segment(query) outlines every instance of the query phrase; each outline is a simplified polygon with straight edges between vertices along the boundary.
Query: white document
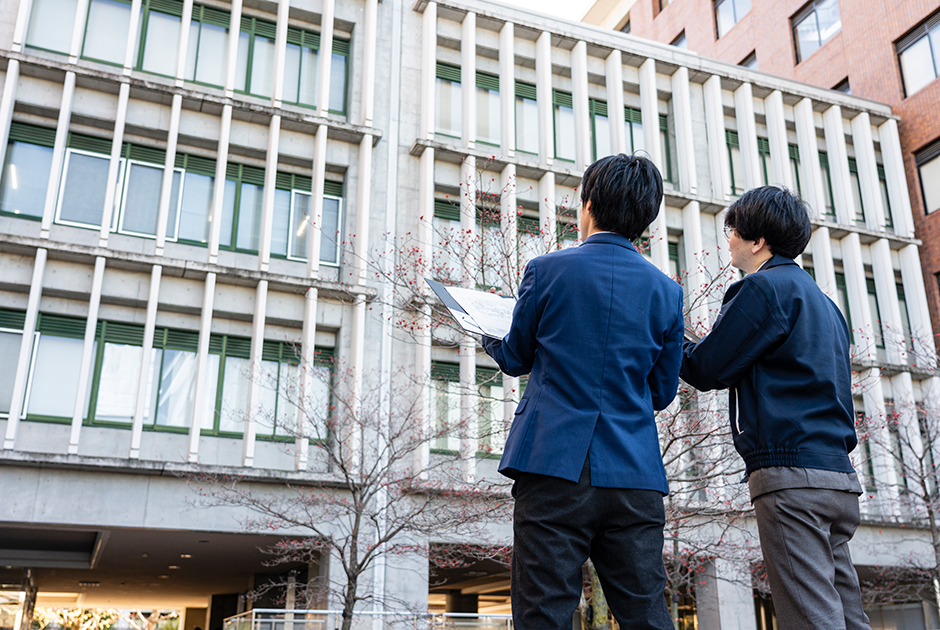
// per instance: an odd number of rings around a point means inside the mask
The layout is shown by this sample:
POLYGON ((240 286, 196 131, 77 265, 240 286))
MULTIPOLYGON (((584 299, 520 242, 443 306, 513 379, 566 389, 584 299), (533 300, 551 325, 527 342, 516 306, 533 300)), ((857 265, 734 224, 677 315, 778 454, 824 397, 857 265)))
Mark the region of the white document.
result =
POLYGON ((502 339, 509 331, 511 326, 514 307, 516 302, 515 298, 509 298, 492 293, 448 286, 447 290, 483 332, 487 336, 502 339))

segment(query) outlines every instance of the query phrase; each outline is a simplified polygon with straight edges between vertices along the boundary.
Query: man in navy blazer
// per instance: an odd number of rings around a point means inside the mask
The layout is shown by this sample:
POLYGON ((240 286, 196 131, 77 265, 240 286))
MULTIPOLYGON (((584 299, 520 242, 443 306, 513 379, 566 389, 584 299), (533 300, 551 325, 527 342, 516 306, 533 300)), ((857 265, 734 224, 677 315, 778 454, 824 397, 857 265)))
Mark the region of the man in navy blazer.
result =
POLYGON ((662 558, 664 516, 663 497, 668 491, 653 411, 664 409, 676 396, 684 330, 681 287, 643 257, 632 244, 659 213, 663 192, 661 174, 647 158, 620 154, 596 161, 584 173, 581 190, 581 246, 534 258, 525 268, 509 333, 502 339, 483 337, 485 350, 508 376, 531 375, 517 409, 498 470, 514 480, 514 541, 511 590, 514 626, 522 630, 570 629, 581 591, 581 567, 589 556, 594 562, 612 613, 623 628, 673 628, 663 595, 666 582, 662 558))
POLYGON ((837 306, 793 260, 804 251, 812 230, 804 202, 786 189, 769 186, 749 190, 727 210, 725 220, 732 265, 748 274, 729 288, 711 332, 697 343, 686 342, 681 376, 700 390, 730 389, 730 421, 734 445, 744 461, 779 628, 783 630, 802 630, 814 628, 859 630, 871 628, 860 598, 858 578, 847 547, 860 521, 858 497, 862 490, 848 454, 857 444, 852 400, 848 328, 837 306))

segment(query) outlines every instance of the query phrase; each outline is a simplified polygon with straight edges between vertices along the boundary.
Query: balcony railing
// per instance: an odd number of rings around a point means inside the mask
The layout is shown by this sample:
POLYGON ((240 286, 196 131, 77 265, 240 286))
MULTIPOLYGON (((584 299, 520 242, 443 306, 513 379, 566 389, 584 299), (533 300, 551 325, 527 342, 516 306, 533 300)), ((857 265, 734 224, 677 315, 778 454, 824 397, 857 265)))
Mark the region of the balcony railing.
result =
MULTIPOLYGON (((353 615, 351 630, 457 630, 462 629, 485 630, 512 630, 511 615, 504 614, 449 613, 379 612, 360 611, 353 615)), ((223 630, 340 630, 343 623, 342 611, 332 610, 309 610, 256 609, 225 619, 223 630)))

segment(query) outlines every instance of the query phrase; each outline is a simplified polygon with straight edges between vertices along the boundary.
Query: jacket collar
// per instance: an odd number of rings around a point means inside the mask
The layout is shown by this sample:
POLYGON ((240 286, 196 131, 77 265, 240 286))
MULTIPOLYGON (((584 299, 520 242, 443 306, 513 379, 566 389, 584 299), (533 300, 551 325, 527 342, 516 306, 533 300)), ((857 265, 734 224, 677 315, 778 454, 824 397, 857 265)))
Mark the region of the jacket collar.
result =
POLYGON ((631 241, 622 235, 611 232, 604 232, 602 233, 595 233, 582 242, 582 245, 593 244, 612 244, 620 246, 633 251, 637 251, 635 247, 631 241))
POLYGON ((773 255, 763 266, 761 270, 765 270, 773 267, 790 264, 797 265, 794 259, 789 258, 779 255, 773 255))

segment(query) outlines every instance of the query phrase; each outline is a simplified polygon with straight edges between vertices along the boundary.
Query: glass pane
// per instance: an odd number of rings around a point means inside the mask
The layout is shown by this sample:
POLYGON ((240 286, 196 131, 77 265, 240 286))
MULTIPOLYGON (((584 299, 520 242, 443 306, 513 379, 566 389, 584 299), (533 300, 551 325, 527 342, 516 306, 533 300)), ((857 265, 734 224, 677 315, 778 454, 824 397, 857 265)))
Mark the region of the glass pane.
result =
POLYGON ((482 141, 497 145, 501 143, 500 132, 500 105, 499 92, 477 87, 477 138, 482 141))
POLYGON ((127 43, 126 38, 130 23, 131 4, 112 0, 91 0, 86 28, 82 57, 123 65, 127 43))
POLYGON ((59 220, 75 222, 92 226, 100 226, 106 192, 106 184, 110 161, 108 157, 101 157, 77 153, 70 151, 67 158, 67 173, 60 203, 59 220))
POLYGON ((219 370, 221 359, 218 355, 210 354, 207 358, 206 371, 204 382, 204 391, 205 389, 203 409, 200 412, 201 428, 205 430, 214 430, 215 426, 216 404, 218 385, 219 370))
POLYGON ((879 179, 879 188, 885 219, 885 227, 893 227, 893 219, 888 192, 887 183, 885 179, 879 179))
POLYGON ((53 149, 22 142, 11 142, 7 148, 6 163, 0 182, 0 211, 38 217, 42 216, 52 159, 53 149))
POLYGON ((820 44, 815 12, 812 12, 795 26, 795 31, 798 56, 800 60, 806 59, 819 48, 820 44))
MULTIPOLYGON (((106 343, 100 373, 95 417, 96 421, 121 422, 132 423, 136 405, 143 348, 129 345, 106 343)), ((145 400, 144 423, 149 424, 154 366, 157 351, 153 351, 149 368, 148 387, 145 400)))
POLYGON ((481 387, 478 407, 479 423, 479 433, 480 439, 479 450, 488 453, 502 453, 507 435, 504 419, 504 391, 502 386, 493 385, 481 387))
POLYGON ((181 239, 207 243, 209 235, 211 204, 213 193, 214 177, 190 173, 186 173, 184 179, 182 200, 181 204, 179 238, 181 239))
POLYGON ((854 208, 855 212, 854 221, 860 223, 864 223, 865 219, 864 208, 862 202, 859 178, 857 173, 850 172, 850 178, 854 208))
POLYGON ((750 11, 751 7, 751 0, 734 0, 735 12, 735 21, 739 21, 750 11))
MULTIPOLYGON (((163 426, 190 427, 195 394, 195 382, 197 358, 197 353, 168 349, 164 351, 162 373, 159 384, 156 424, 163 426)), ((207 399, 214 402, 215 395, 209 396, 207 391, 207 399)), ((211 380, 211 382, 217 381, 217 370, 211 380)), ((210 359, 214 357, 217 361, 217 357, 210 355, 210 359)))
POLYGON ((458 432, 460 424, 460 406, 459 383, 439 381, 438 387, 433 390, 435 417, 435 426, 433 431, 441 434, 432 441, 432 448, 453 451, 459 451, 460 443, 458 432))
POLYGON ((744 192, 744 188, 743 161, 740 149, 739 147, 731 146, 729 148, 732 177, 733 193, 738 195, 744 192))
POLYGON ((284 102, 294 103, 299 102, 298 89, 299 91, 301 48, 299 45, 288 43, 286 47, 285 65, 282 98, 284 102))
POLYGON ((572 108, 565 106, 555 105, 554 110, 555 142, 555 157, 561 159, 575 161, 575 122, 572 108))
POLYGON ((460 137, 461 133, 461 95, 460 84, 438 78, 436 82, 436 93, 437 113, 436 132, 460 137))
POLYGON ((83 345, 83 340, 41 335, 35 358, 27 409, 30 415, 65 417, 71 417, 73 412, 78 389, 78 384, 83 345))
POLYGON ((122 218, 122 231, 155 236, 164 168, 139 164, 131 164, 128 174, 126 195, 124 205, 124 214, 122 218))
POLYGON ((309 397, 304 397, 311 402, 305 411, 306 419, 304 433, 307 438, 321 440, 328 439, 330 435, 328 420, 330 415, 331 373, 330 368, 323 366, 315 366, 311 371, 310 392, 309 397))
POLYGON ((299 380, 301 373, 300 366, 287 363, 281 363, 279 372, 276 426, 276 433, 280 435, 292 435, 296 433, 296 425, 299 397, 299 380))
POLYGON ((821 165, 820 169, 821 171, 821 176, 824 192, 825 214, 829 216, 834 216, 833 198, 831 184, 828 167, 821 165))
POLYGON ((248 410, 248 403, 250 384, 250 360, 239 358, 227 357, 225 361, 219 431, 241 433, 248 410))
POLYGON ((167 222, 166 237, 172 239, 176 239, 176 228, 180 205, 180 187, 183 173, 178 171, 174 171, 171 187, 171 194, 167 222))
POLYGON ((273 74, 275 51, 275 45, 274 41, 263 37, 255 36, 253 51, 250 93, 270 97, 273 92, 273 74))
POLYGON ((149 72, 171 76, 175 76, 181 24, 181 18, 157 12, 151 11, 148 18, 145 48, 142 63, 142 69, 149 72))
POLYGON ((716 5, 716 19, 718 31, 718 36, 721 37, 725 35, 735 23, 732 0, 725 0, 716 5))
POLYGON ((820 41, 821 45, 825 43, 841 30, 841 21, 838 8, 838 0, 824 0, 817 5, 816 10, 818 18, 820 41))
POLYGON ((884 348, 884 342, 881 318, 876 294, 869 292, 868 297, 870 312, 873 320, 874 345, 879 348, 884 348))
POLYGON ((276 189, 274 196, 273 219, 271 243, 271 253, 286 256, 288 252, 288 240, 290 228, 290 213, 291 191, 276 189))
POLYGON ((936 78, 929 39, 925 36, 903 52, 900 57, 905 86, 907 95, 914 94, 936 78))
POLYGON ((801 183, 799 177, 799 162, 791 158, 788 162, 791 174, 791 179, 795 190, 799 193, 801 193, 801 183))
POLYGON ((661 174, 664 181, 671 181, 670 166, 670 157, 668 137, 668 132, 661 129, 659 133, 660 149, 662 160, 661 174))
POLYGON ((232 232, 234 220, 234 216, 236 189, 237 185, 235 181, 230 180, 226 180, 224 185, 220 243, 221 247, 230 247, 232 243, 232 232))
POLYGON ((293 192, 293 201, 290 244, 290 256, 298 258, 306 258, 307 246, 308 215, 311 195, 306 193, 293 192))
POLYGON ((18 362, 19 352, 22 340, 22 333, 0 332, 0 365, 9 366, 4 377, 0 379, 0 414, 4 414, 9 413, 13 390, 13 371, 18 362))
POLYGON ((200 22, 193 20, 190 24, 190 28, 187 49, 187 56, 184 73, 185 80, 193 80, 195 77, 195 69, 199 44, 200 22))
POLYGON ((324 198, 323 201, 320 261, 325 263, 338 264, 338 244, 340 240, 340 200, 332 198, 324 198))
POLYGON ((538 110, 536 100, 519 97, 515 98, 516 145, 516 149, 525 152, 535 154, 539 153, 538 110))
POLYGON ((334 53, 331 60, 329 104, 329 110, 339 112, 345 112, 346 71, 346 56, 340 54, 334 53))
MULTIPOLYGON (((196 61, 195 80, 207 84, 219 86, 224 85, 225 77, 225 62, 228 46, 228 29, 219 26, 202 23, 200 31, 198 57, 196 61)), ((236 83, 240 75, 243 86, 245 75, 243 70, 241 75, 236 74, 236 83)))
POLYGON ((595 160, 612 154, 611 143, 611 136, 609 122, 607 116, 595 115, 594 122, 595 160))
MULTIPOLYGON (((432 260, 432 273, 437 279, 454 283, 460 282, 464 275, 461 261, 462 257, 459 251, 465 242, 460 237, 460 222, 435 217, 433 220, 434 242, 432 260)), ((467 257, 471 265, 476 261, 475 257, 467 257)))
POLYGON ((30 23, 28 29, 26 41, 27 45, 65 53, 68 53, 71 45, 73 27, 77 4, 77 0, 34 0, 30 12, 30 23))
POLYGON ((299 102, 305 104, 315 106, 317 90, 318 52, 310 48, 304 47, 302 51, 299 84, 299 102))
POLYGON ((644 151, 646 150, 645 138, 642 123, 636 122, 631 122, 632 130, 633 152, 644 151))
POLYGON ((239 207, 236 248, 254 251, 258 250, 262 217, 263 187, 252 184, 245 183, 241 184, 241 193, 239 207))
POLYGON ((940 209, 940 157, 936 157, 928 162, 923 164, 919 168, 920 178, 923 189, 925 212, 930 213, 940 209))
MULTIPOLYGON (((274 435, 276 431, 276 421, 275 414, 278 395, 277 387, 279 363, 274 361, 262 361, 259 378, 259 398, 258 407, 251 412, 256 419, 257 427, 256 431, 258 435, 274 435)), ((282 430, 277 432, 283 434, 282 430)))
POLYGON ((236 61, 235 84, 235 90, 246 91, 246 86, 248 66, 248 58, 250 43, 250 34, 241 31, 239 34, 238 48, 236 61))

